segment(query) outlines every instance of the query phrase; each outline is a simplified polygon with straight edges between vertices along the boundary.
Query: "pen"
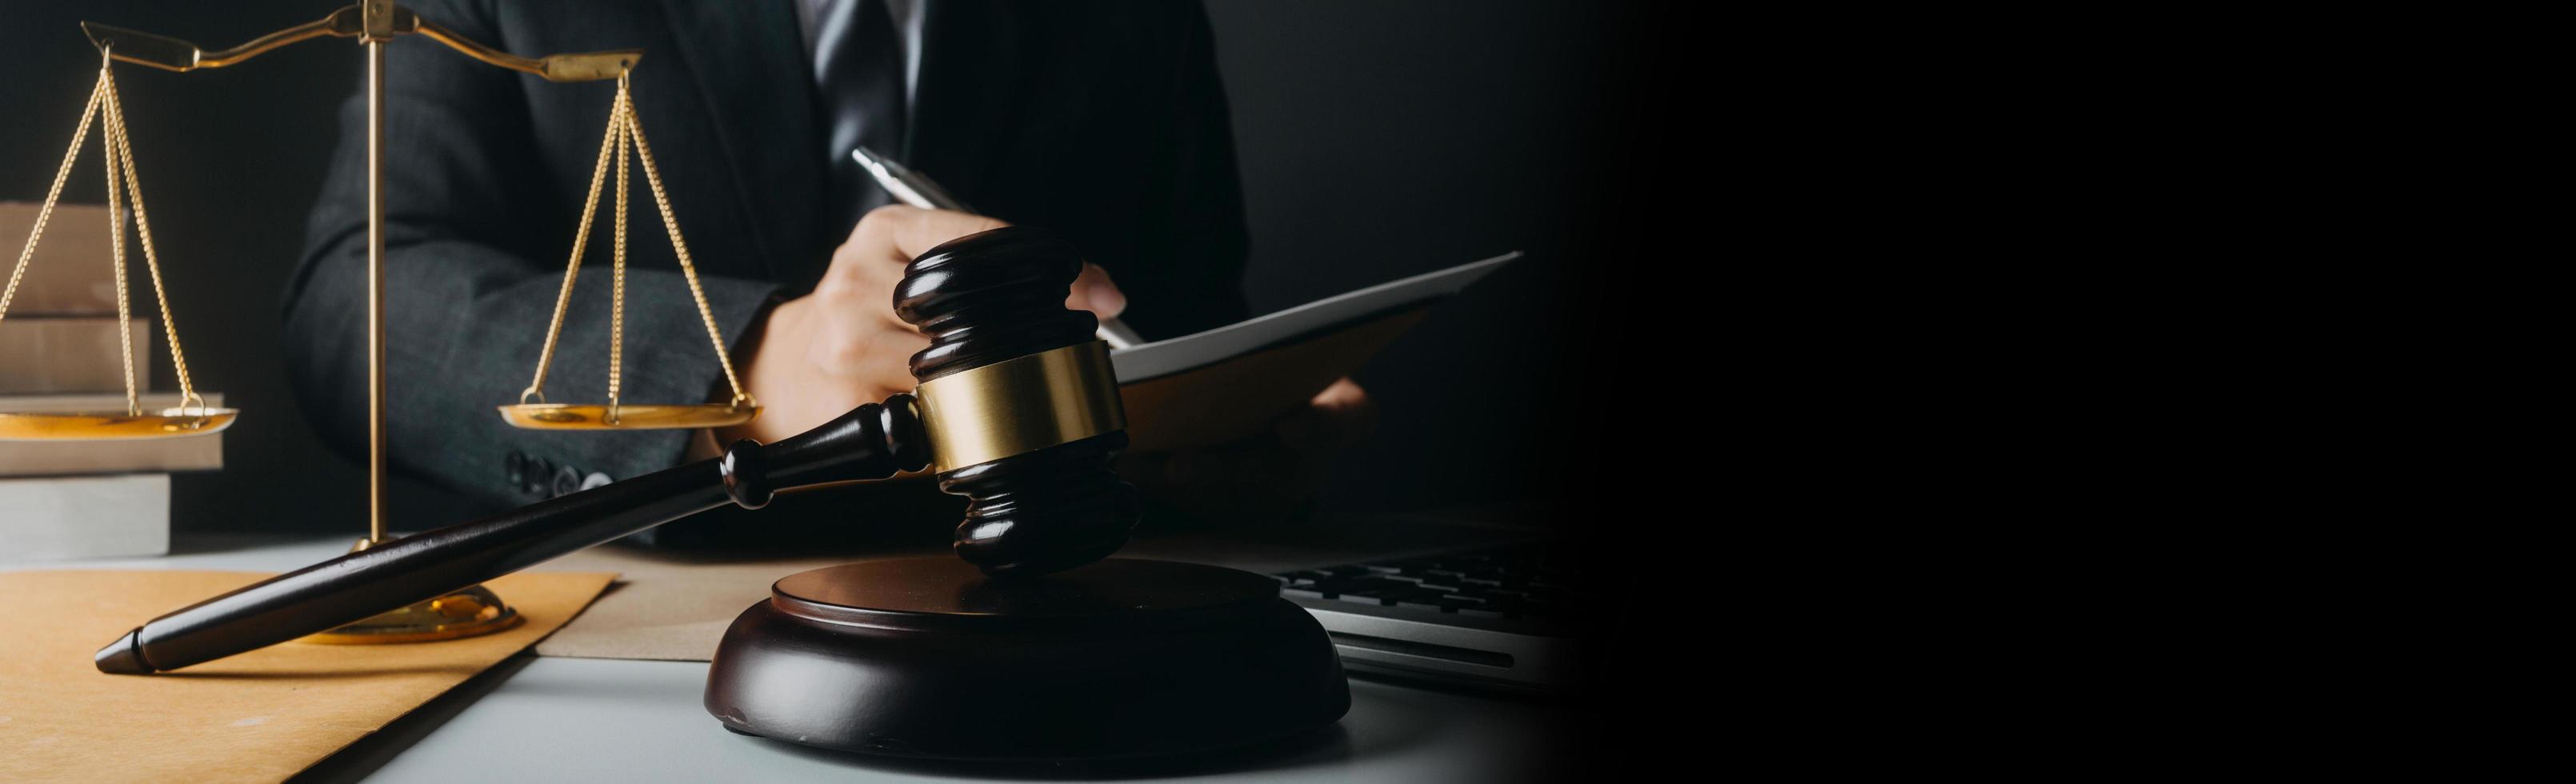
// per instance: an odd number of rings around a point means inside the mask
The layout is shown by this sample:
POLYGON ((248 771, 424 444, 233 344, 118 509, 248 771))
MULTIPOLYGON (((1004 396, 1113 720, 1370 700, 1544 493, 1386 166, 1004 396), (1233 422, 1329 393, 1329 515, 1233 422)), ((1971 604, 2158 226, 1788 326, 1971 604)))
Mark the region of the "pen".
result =
MULTIPOLYGON (((910 206, 926 209, 940 209, 973 213, 973 209, 947 193, 934 182, 894 161, 861 146, 851 152, 852 157, 866 169, 882 187, 898 200, 910 206)), ((1116 318, 1102 317, 1095 333, 1113 348, 1127 348, 1147 341, 1116 318)))

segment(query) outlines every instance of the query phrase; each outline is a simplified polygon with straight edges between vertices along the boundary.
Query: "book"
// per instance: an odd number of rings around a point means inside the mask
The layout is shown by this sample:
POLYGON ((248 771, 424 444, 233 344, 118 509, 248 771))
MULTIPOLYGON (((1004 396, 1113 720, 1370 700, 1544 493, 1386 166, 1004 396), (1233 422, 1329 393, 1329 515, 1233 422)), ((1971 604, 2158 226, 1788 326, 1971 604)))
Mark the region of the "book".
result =
MULTIPOLYGON (((51 317, 23 318, 13 315, 0 320, 0 395, 122 392, 127 389, 118 321, 115 317, 51 317)), ((131 320, 135 388, 150 389, 150 361, 158 332, 154 320, 138 317, 131 320)))
POLYGON ((1257 435, 1277 420, 1296 411, 1335 380, 1349 375, 1427 315, 1428 305, 1459 292, 1522 255, 1511 253, 1373 286, 1194 334, 1111 351, 1111 359, 1120 384, 1132 452, 1160 452, 1221 445, 1257 435))
POLYGON ((0 480, 0 545, 0 563, 166 554, 169 544, 170 478, 165 474, 134 475, 0 480))
MULTIPOLYGON (((159 473, 218 470, 224 466, 221 433, 167 438, 83 441, 17 441, 0 439, 0 477, 50 476, 147 472, 159 473)), ((122 411, 126 401, 121 393, 97 394, 42 396, 0 396, 0 412, 18 413, 122 411)), ((139 403, 147 410, 180 406, 176 393, 150 393, 139 396, 139 403)), ((219 392, 201 394, 209 407, 221 407, 224 399, 219 392)))
MULTIPOLYGON (((7 311, 6 317, 114 315, 117 306, 107 206, 58 203, 47 224, 47 233, 35 249, 7 311)), ((29 202, 0 202, 0 286, 16 265, 43 205, 29 202)), ((129 265, 141 263, 140 250, 130 244, 135 238, 129 236, 129 265)))

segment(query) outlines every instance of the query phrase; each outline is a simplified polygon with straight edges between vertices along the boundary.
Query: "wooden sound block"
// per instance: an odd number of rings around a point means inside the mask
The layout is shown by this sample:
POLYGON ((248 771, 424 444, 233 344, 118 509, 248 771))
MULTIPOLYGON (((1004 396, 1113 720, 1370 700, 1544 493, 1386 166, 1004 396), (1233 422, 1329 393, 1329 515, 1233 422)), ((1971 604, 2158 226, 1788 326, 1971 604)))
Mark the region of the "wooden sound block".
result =
POLYGON ((804 744, 874 754, 940 758, 1046 760, 1156 756, 1244 746, 1329 726, 1347 712, 1350 695, 1332 643, 1312 616, 1278 596, 1277 582, 1251 572, 1174 562, 1114 558, 1039 577, 990 578, 959 558, 939 557, 861 562, 792 574, 773 585, 773 598, 748 608, 729 628, 711 664, 705 706, 730 730, 804 744))

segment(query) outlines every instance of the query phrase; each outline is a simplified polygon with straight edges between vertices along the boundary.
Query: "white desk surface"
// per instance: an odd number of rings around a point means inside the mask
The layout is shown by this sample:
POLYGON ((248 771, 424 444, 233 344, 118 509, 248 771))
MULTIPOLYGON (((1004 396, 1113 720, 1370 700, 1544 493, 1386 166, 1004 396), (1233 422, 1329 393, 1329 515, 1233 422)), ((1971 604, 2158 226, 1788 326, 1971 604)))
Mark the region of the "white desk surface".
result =
MULTIPOLYGON (((1237 782, 1497 782, 1553 779, 1581 753, 1582 726, 1600 717, 1566 705, 1434 690, 1363 678, 1351 679, 1353 707, 1336 727, 1293 743, 1219 758, 1122 766, 925 763, 845 754, 726 732, 700 706, 706 663, 562 658, 521 655, 502 664, 306 772, 307 779, 406 782, 490 781, 937 781, 1011 779, 1193 778, 1237 782)), ((0 565, 0 569, 181 569, 286 571, 342 554, 350 539, 182 538, 178 556, 0 565)))

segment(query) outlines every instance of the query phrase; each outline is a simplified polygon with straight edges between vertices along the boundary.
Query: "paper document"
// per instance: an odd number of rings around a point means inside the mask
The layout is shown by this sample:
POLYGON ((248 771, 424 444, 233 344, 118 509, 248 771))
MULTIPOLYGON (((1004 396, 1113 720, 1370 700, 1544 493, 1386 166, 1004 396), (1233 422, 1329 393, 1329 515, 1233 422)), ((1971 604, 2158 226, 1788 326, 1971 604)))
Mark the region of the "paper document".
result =
POLYGON ((1294 414, 1326 386, 1353 373, 1422 318, 1431 303, 1457 292, 1523 254, 1513 253, 1366 288, 1195 334, 1111 352, 1127 417, 1131 452, 1148 453, 1220 446, 1264 435, 1282 418, 1294 414))
POLYGON ((1210 365, 1268 347, 1404 309, 1458 292, 1523 253, 1516 251, 1496 257, 1376 285, 1195 334, 1112 351, 1113 364, 1121 384, 1150 380, 1210 365))

